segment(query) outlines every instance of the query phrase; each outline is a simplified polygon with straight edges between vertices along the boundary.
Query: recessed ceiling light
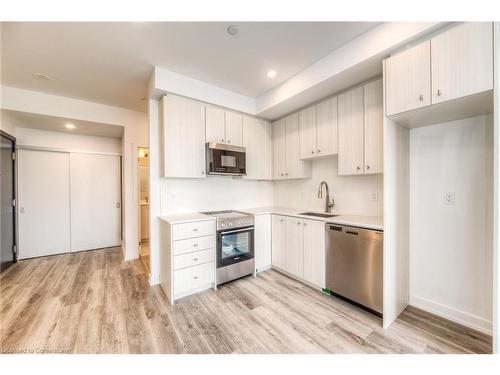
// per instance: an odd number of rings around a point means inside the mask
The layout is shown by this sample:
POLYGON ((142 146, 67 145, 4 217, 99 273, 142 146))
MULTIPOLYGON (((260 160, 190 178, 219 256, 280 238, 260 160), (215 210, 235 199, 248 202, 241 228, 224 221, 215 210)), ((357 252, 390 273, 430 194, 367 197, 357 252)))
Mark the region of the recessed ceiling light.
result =
POLYGON ((269 70, 267 73, 267 77, 270 78, 274 78, 276 75, 277 74, 275 70, 269 70))
POLYGON ((53 79, 49 76, 41 73, 34 73, 31 75, 35 78, 43 80, 51 80, 53 79))
POLYGON ((73 124, 71 123, 67 123, 63 126, 65 126, 65 128, 70 129, 74 129, 77 127, 73 124))
POLYGON ((238 34, 239 32, 239 27, 235 25, 230 25, 227 29, 228 34, 232 36, 234 36, 238 34))

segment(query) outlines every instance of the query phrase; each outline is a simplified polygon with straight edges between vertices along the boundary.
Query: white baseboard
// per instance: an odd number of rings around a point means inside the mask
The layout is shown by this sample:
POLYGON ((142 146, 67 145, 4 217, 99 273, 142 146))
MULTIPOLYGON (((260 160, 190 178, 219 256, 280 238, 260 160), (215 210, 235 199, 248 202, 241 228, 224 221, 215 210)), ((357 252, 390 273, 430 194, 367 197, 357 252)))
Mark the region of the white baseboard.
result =
POLYGON ((410 305, 452 321, 492 336, 493 326, 492 322, 486 319, 454 308, 446 305, 441 304, 419 296, 411 295, 409 303, 410 305))
POLYGON ((160 279, 159 275, 154 275, 149 274, 149 282, 150 286, 152 286, 160 284, 160 279))

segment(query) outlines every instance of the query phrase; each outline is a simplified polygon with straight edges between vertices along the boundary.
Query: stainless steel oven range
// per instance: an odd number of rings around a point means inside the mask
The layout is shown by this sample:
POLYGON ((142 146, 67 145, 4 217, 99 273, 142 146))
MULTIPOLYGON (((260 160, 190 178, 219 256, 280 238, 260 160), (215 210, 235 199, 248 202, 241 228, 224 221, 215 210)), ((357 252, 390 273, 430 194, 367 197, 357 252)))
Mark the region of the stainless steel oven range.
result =
POLYGON ((217 243, 216 247, 217 267, 217 285, 221 284, 249 275, 254 274, 255 270, 254 251, 254 219, 252 215, 247 214, 235 211, 226 211, 204 212, 204 214, 216 217, 217 227, 217 243))

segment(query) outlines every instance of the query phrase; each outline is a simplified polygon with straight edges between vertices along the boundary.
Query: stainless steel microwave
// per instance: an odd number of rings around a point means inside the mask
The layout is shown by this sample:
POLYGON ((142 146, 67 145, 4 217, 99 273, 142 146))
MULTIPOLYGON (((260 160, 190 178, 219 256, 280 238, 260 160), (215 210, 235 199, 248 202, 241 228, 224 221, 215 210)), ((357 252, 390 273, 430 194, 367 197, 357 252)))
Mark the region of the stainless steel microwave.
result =
POLYGON ((219 143, 214 143, 208 142, 206 145, 207 174, 212 175, 217 175, 240 176, 246 175, 246 158, 245 147, 230 145, 219 143))

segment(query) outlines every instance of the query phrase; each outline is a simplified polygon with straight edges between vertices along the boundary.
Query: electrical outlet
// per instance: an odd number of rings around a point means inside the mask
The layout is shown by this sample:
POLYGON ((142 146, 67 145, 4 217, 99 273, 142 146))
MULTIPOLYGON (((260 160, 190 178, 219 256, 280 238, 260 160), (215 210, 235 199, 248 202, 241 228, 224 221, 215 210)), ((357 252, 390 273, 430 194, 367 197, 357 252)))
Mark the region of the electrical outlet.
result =
POLYGON ((369 200, 372 201, 377 201, 378 199, 378 193, 376 192, 373 192, 369 193, 369 200))
POLYGON ((455 192, 452 191, 448 191, 443 194, 443 204, 448 205, 455 205, 455 192))

